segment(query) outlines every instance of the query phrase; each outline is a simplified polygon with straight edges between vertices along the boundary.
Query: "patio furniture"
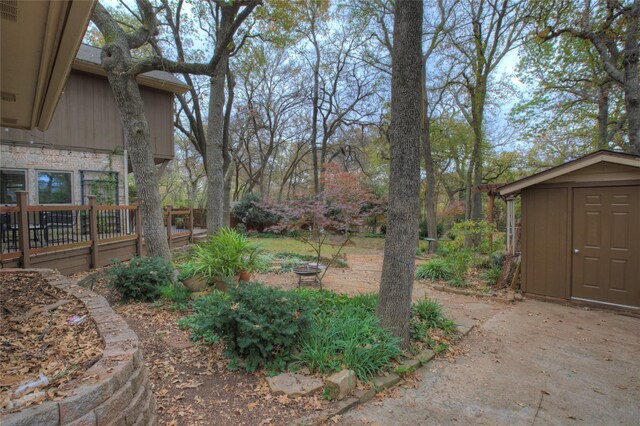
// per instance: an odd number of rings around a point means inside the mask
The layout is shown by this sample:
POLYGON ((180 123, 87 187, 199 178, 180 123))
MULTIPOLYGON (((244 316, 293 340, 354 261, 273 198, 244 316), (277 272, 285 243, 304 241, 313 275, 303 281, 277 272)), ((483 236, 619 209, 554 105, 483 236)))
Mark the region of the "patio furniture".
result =
POLYGON ((298 288, 300 288, 303 283, 314 285, 319 285, 322 289, 322 284, 321 279, 319 275, 324 269, 322 265, 318 265, 314 263, 310 263, 305 265, 293 268, 293 272, 298 276, 298 288))

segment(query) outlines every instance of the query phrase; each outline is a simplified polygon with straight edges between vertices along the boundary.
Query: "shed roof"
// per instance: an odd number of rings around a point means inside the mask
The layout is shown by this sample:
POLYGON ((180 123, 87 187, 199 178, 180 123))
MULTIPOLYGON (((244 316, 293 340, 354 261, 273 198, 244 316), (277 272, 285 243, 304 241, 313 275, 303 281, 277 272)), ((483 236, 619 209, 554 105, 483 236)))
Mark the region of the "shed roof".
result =
MULTIPOLYGON (((138 82, 144 86, 150 87, 179 94, 185 93, 190 87, 170 73, 163 71, 151 71, 138 76, 138 82)), ((106 76, 105 72, 101 66, 101 49, 97 47, 91 46, 86 44, 82 44, 79 49, 72 67, 77 70, 99 75, 106 76)))
POLYGON ((520 192, 523 189, 587 167, 598 163, 605 162, 634 167, 640 169, 640 156, 607 150, 600 150, 537 173, 500 187, 498 192, 503 196, 520 192))

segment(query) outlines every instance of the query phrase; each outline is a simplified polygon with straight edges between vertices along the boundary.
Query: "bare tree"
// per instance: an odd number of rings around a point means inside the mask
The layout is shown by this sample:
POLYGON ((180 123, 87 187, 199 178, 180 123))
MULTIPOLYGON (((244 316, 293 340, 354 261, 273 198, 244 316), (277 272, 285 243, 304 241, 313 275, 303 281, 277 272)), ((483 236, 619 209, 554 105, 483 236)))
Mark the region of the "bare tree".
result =
POLYGON ((391 101, 390 150, 391 155, 390 170, 389 199, 387 234, 380 289, 380 300, 377 311, 383 326, 391 330, 395 336, 401 338, 404 345, 408 345, 412 289, 414 277, 416 238, 418 232, 420 164, 421 81, 422 31, 423 2, 412 0, 398 0, 395 6, 393 35, 391 101))
POLYGON ((447 40, 454 48, 448 53, 449 59, 458 66, 459 84, 464 90, 465 97, 456 96, 457 103, 465 118, 473 130, 473 147, 470 166, 467 171, 466 186, 466 206, 465 219, 470 220, 480 220, 482 213, 482 195, 473 191, 473 186, 483 182, 483 150, 485 142, 485 112, 492 75, 503 58, 511 51, 518 47, 522 41, 527 22, 525 18, 527 4, 513 0, 462 0, 455 12, 463 24, 449 31, 447 40))

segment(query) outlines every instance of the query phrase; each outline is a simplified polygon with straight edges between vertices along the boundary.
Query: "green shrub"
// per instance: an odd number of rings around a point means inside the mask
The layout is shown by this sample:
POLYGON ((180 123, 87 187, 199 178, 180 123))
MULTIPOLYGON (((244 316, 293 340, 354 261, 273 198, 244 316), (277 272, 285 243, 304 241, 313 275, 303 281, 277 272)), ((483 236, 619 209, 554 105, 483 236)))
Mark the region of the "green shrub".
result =
POLYGON ((456 249, 454 250, 449 250, 446 259, 446 261, 451 271, 451 277, 448 283, 453 286, 460 287, 466 286, 466 275, 470 266, 473 257, 471 251, 464 249, 456 249))
POLYGON ((434 281, 439 280, 447 280, 451 279, 453 275, 449 263, 445 259, 439 258, 433 258, 426 263, 421 265, 417 267, 415 275, 416 279, 426 279, 434 281))
POLYGON ((159 287, 172 283, 174 270, 170 262, 158 257, 134 257, 126 264, 115 260, 107 272, 109 277, 109 284, 115 288, 121 295, 123 301, 133 300, 150 301, 155 300, 160 294, 159 287))
POLYGON ((278 220, 278 217, 267 209, 265 209, 263 201, 257 196, 252 193, 249 193, 244 195, 240 202, 232 209, 232 215, 241 221, 247 226, 244 228, 257 228, 261 231, 264 227, 275 224, 278 220))
POLYGON ((353 296, 349 298, 349 303, 355 306, 361 307, 367 311, 371 313, 375 313, 379 301, 379 297, 377 293, 364 293, 353 296))
POLYGON ((191 291, 182 284, 174 283, 166 284, 158 288, 160 297, 174 302, 179 305, 184 305, 188 301, 191 291))
POLYGON ((494 267, 502 268, 504 262, 506 257, 506 254, 504 250, 496 250, 491 254, 490 258, 491 266, 494 267))
POLYGON ((449 234, 450 240, 444 244, 457 249, 461 249, 464 247, 466 236, 477 236, 478 240, 478 245, 474 249, 478 252, 485 254, 489 254, 491 245, 489 242, 489 237, 493 232, 494 236, 493 249, 498 249, 502 247, 502 242, 500 238, 497 238, 497 230, 495 224, 491 224, 485 221, 462 221, 454 224, 452 229, 449 234))
POLYGON ((310 318, 308 306, 293 292, 283 291, 256 283, 249 283, 230 289, 228 297, 213 296, 200 299, 193 304, 194 313, 189 321, 185 322, 195 336, 219 336, 223 340, 227 350, 227 354, 237 362, 239 358, 244 359, 244 368, 251 373, 261 366, 282 370, 286 367, 299 340, 309 330, 310 318))
POLYGON ((193 312, 190 316, 179 319, 178 324, 181 328, 188 329, 192 340, 208 345, 218 343, 220 338, 216 331, 217 324, 219 324, 224 314, 231 307, 229 294, 215 289, 208 294, 195 300, 191 305, 193 312))

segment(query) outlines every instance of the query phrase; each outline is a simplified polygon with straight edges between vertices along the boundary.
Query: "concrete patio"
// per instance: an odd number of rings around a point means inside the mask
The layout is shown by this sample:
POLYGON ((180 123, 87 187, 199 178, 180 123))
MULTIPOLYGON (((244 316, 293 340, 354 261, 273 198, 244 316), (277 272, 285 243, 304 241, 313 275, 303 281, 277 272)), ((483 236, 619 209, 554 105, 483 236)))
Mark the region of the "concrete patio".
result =
POLYGON ((429 371, 416 388, 401 388, 392 396, 380 401, 375 399, 344 415, 338 423, 347 425, 486 424, 514 425, 527 424, 604 424, 637 425, 640 416, 640 318, 603 311, 528 300, 511 306, 487 304, 483 310, 478 299, 454 295, 434 295, 443 303, 452 317, 459 319, 465 310, 460 308, 463 303, 475 313, 466 316, 482 323, 460 344, 467 354, 459 356, 453 364, 443 359, 432 361, 429 371))

